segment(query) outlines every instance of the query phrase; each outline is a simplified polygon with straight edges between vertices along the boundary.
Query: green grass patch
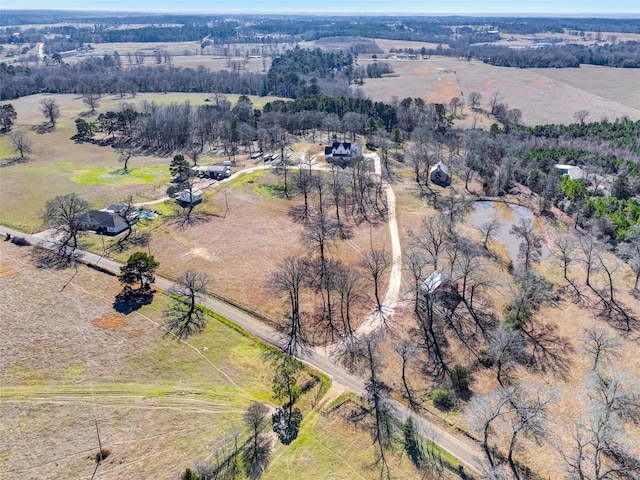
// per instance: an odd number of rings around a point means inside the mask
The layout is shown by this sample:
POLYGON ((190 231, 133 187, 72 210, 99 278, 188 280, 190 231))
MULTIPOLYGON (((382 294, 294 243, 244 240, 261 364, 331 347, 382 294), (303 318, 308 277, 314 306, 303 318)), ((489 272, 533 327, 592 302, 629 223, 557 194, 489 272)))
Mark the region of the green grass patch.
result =
POLYGON ((0 136, 0 159, 6 159, 11 158, 15 156, 15 150, 9 137, 6 133, 0 136))
POLYGON ((258 170, 250 173, 242 174, 234 178, 226 184, 226 188, 235 188, 243 186, 249 184, 254 184, 264 175, 269 171, 266 170, 258 170))
POLYGON ((65 369, 63 373, 63 377, 68 380, 75 380, 82 377, 86 372, 86 368, 84 364, 77 364, 69 366, 65 369))
POLYGON ((145 167, 137 169, 133 168, 126 173, 121 169, 117 169, 101 167, 96 167, 89 169, 78 166, 78 168, 72 177, 72 181, 76 183, 94 185, 99 185, 122 184, 126 185, 135 184, 160 183, 167 182, 170 177, 166 167, 145 167))
POLYGON ((264 184, 256 185, 254 189, 256 193, 264 196, 273 197, 280 197, 284 196, 284 192, 285 190, 284 186, 284 182, 280 182, 275 184, 264 184))

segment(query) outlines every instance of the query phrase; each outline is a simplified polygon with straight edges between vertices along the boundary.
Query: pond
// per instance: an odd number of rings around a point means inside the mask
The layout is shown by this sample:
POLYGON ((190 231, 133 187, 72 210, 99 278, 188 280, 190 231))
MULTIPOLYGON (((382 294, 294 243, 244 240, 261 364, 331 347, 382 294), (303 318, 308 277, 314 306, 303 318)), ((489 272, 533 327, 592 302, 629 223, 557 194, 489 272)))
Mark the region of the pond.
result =
MULTIPOLYGON (((531 220, 540 234, 544 233, 533 213, 529 208, 522 206, 509 204, 501 202, 485 201, 478 201, 473 203, 473 210, 465 217, 465 222, 470 225, 481 228, 483 224, 489 223, 493 220, 497 220, 500 225, 499 229, 492 236, 505 245, 509 257, 515 266, 518 262, 517 257, 520 243, 517 237, 509 232, 513 225, 519 222, 520 219, 531 220)), ((543 240, 541 259, 550 259, 551 251, 545 240, 543 240)))

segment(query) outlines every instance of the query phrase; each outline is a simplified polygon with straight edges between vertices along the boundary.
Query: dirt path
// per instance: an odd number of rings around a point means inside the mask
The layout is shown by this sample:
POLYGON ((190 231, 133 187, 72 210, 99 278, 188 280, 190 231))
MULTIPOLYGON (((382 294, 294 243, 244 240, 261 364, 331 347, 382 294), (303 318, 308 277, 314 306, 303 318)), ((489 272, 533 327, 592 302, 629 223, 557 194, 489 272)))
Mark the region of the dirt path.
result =
MULTIPOLYGON (((364 322, 360 325, 356 331, 357 336, 370 333, 387 324, 392 318, 399 297, 401 282, 402 254, 396 215, 396 207, 395 194, 390 184, 384 181, 384 186, 386 194, 388 207, 388 222, 391 241, 391 247, 392 265, 389 283, 385 297, 383 306, 381 311, 376 311, 370 314, 364 322)), ((374 160, 374 172, 378 175, 382 174, 380 158, 377 153, 372 153, 364 156, 374 160)))

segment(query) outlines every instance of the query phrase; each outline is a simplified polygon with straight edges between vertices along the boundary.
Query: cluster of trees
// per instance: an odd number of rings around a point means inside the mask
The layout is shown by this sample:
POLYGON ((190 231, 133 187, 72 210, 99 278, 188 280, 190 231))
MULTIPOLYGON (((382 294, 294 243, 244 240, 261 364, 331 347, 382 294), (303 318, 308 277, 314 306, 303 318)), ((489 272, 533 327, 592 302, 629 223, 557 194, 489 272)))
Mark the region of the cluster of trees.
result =
POLYGON ((620 372, 618 365, 611 361, 619 351, 622 345, 621 340, 602 327, 591 327, 585 331, 581 341, 584 351, 590 356, 594 366, 583 381, 581 400, 582 409, 573 425, 567 424, 568 419, 556 426, 551 424, 548 413, 550 407, 557 399, 557 395, 553 390, 537 385, 532 387, 513 382, 483 395, 475 396, 469 404, 466 414, 467 422, 476 433, 480 435, 482 447, 485 453, 488 472, 494 478, 503 478, 505 462, 515 478, 523 478, 523 471, 514 458, 520 438, 527 435, 539 444, 547 442, 557 450, 563 462, 564 469, 570 478, 586 478, 603 480, 607 478, 634 478, 640 467, 640 458, 633 450, 631 439, 625 428, 627 423, 636 421, 640 412, 640 387, 620 372), (492 445, 492 439, 499 435, 508 438, 508 453, 505 459, 492 445), (569 431, 570 439, 556 440, 551 437, 552 433, 564 438, 569 431))
MULTIPOLYGON (((265 95, 271 94, 294 98, 301 92, 306 91, 311 80, 316 77, 315 89, 320 86, 328 91, 339 92, 344 95, 349 95, 349 79, 353 78, 352 54, 334 53, 325 53, 321 51, 296 48, 275 59, 267 74, 232 71, 211 72, 204 67, 183 69, 162 65, 144 67, 144 54, 138 52, 123 59, 118 53, 85 59, 76 64, 66 64, 61 60, 49 65, 30 67, 0 63, 0 99, 4 100, 42 92, 55 93, 104 94, 134 95, 139 92, 208 92, 265 95)), ((158 52, 159 58, 161 63, 163 56, 162 52, 158 52)), ((168 55, 163 55, 166 64, 168 55)))
POLYGON ((180 92, 211 92, 256 95, 265 95, 269 93, 264 74, 223 70, 214 73, 203 67, 194 70, 190 68, 171 68, 164 66, 147 67, 139 65, 121 69, 104 65, 104 59, 85 59, 77 64, 72 65, 24 67, 0 63, 0 99, 7 100, 37 93, 69 93, 82 94, 87 93, 127 95, 134 95, 140 92, 166 93, 171 91, 180 92))
POLYGON ((572 44, 555 45, 538 48, 512 49, 506 46, 490 45, 472 45, 458 40, 449 43, 449 48, 426 49, 425 54, 430 55, 443 55, 469 59, 475 58, 491 65, 524 68, 576 68, 583 64, 589 64, 613 67, 630 68, 640 68, 640 42, 632 41, 591 46, 572 44))
POLYGON ((369 281, 373 287, 376 310, 382 310, 379 289, 382 276, 390 265, 388 257, 384 251, 375 249, 364 253, 358 265, 349 265, 335 258, 332 253, 338 240, 351 238, 351 221, 376 223, 385 218, 386 205, 380 179, 371 174, 371 168, 365 159, 357 159, 352 166, 343 170, 334 166, 329 176, 321 172, 314 173, 310 166, 302 164, 295 170, 289 173, 291 185, 283 190, 292 194, 297 192, 304 197, 303 207, 292 209, 292 217, 303 223, 302 242, 309 247, 309 253, 303 256, 288 257, 278 265, 267 281, 267 285, 277 293, 286 297, 288 305, 287 314, 278 322, 285 338, 282 350, 291 355, 298 354, 319 339, 333 341, 340 338, 353 342, 355 331, 352 321, 355 308, 362 308, 366 301, 364 282, 369 281), (310 307, 301 302, 310 293, 313 303, 318 305, 315 315, 308 313, 310 307))

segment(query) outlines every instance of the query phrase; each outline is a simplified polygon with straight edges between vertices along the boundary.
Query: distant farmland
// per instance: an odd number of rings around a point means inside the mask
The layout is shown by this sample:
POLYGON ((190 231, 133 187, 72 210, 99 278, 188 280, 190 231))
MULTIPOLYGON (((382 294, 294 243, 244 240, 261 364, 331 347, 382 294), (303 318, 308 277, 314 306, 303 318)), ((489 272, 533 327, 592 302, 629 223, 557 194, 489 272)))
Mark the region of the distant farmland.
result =
MULTIPOLYGON (((502 102, 522 111, 524 123, 529 125, 549 123, 572 123, 574 112, 585 109, 590 112, 589 120, 597 121, 605 117, 611 121, 624 115, 636 121, 640 115, 640 71, 633 69, 620 69, 591 66, 584 66, 579 69, 520 69, 492 66, 477 61, 467 62, 444 57, 433 57, 429 60, 402 60, 388 59, 384 60, 393 66, 395 73, 382 79, 367 79, 362 88, 365 94, 375 100, 389 101, 394 97, 421 97, 428 102, 447 103, 454 97, 465 98, 473 90, 482 94, 482 104, 485 109, 495 92, 499 92, 502 102)), ((492 120, 480 117, 478 122, 485 125, 492 120)))

